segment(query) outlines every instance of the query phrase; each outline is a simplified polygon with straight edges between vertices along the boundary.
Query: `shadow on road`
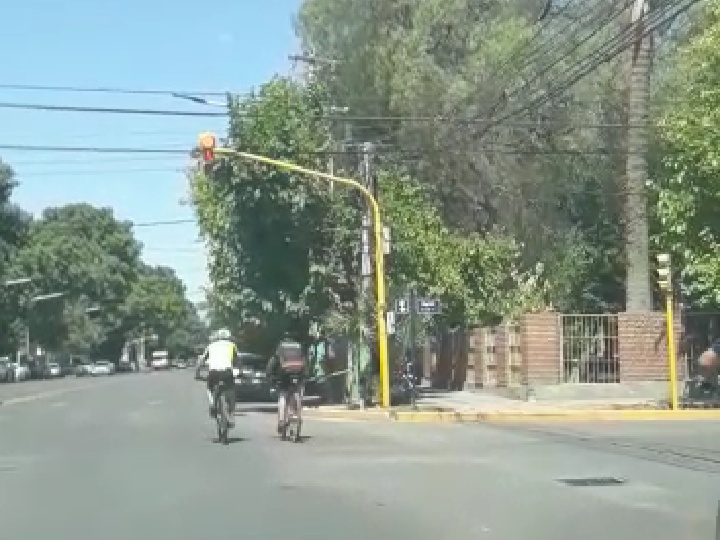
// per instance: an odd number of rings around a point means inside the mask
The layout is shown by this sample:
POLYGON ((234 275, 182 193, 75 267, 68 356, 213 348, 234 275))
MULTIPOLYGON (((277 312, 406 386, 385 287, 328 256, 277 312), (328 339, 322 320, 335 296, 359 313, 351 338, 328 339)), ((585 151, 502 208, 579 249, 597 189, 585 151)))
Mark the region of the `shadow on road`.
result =
MULTIPOLYGON (((233 436, 229 436, 231 437, 228 437, 228 445, 241 442, 244 442, 246 439, 242 437, 233 436)), ((212 439, 214 443, 220 444, 220 440, 218 438, 214 438, 212 439)))

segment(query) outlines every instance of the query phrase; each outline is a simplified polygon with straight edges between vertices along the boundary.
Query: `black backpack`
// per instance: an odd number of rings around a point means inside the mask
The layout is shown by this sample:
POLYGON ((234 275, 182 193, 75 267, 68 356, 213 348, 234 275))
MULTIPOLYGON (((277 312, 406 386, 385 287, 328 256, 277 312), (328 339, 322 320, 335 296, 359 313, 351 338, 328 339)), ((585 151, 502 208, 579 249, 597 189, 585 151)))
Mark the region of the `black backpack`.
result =
POLYGON ((284 342, 279 345, 277 353, 281 369, 283 373, 291 375, 299 375, 304 372, 306 363, 303 353, 301 345, 297 343, 289 342, 284 342))

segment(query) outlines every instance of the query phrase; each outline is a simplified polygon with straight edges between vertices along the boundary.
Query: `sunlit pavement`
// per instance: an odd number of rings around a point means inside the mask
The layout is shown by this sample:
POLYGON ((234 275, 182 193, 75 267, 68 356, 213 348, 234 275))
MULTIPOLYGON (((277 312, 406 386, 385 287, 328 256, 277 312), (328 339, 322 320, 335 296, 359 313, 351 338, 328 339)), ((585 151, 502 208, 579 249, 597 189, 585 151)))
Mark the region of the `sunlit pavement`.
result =
POLYGON ((308 420, 304 427, 309 439, 299 444, 279 441, 274 434, 274 417, 267 406, 242 405, 233 434, 241 439, 225 447, 213 442, 214 426, 208 417, 203 388, 189 371, 118 377, 109 383, 0 408, 0 508, 2 537, 17 540, 153 539, 158 540, 238 539, 344 539, 574 539, 713 539, 720 488, 720 423, 709 422, 509 426, 404 424, 308 420), (625 483, 598 487, 571 487, 560 480, 615 476, 625 483))
POLYGON ((0 405, 13 403, 18 400, 23 400, 49 394, 54 395, 70 392, 86 388, 91 385, 95 385, 112 382, 117 377, 119 378, 131 375, 120 374, 109 377, 84 377, 68 376, 60 378, 40 380, 29 380, 12 383, 0 383, 0 405))

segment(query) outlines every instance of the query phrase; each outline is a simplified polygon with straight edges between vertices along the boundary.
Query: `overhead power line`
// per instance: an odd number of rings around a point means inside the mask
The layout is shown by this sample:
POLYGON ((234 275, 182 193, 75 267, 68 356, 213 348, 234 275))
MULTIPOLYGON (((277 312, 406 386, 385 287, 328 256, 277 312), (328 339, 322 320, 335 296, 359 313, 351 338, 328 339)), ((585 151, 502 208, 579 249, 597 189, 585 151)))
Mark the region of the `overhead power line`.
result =
POLYGON ((130 108, 102 107, 70 106, 64 105, 54 105, 23 103, 0 102, 0 108, 11 109, 34 110, 63 112, 105 113, 162 116, 209 117, 223 117, 227 116, 227 112, 193 111, 154 109, 130 108))
POLYGON ((642 20, 642 30, 638 33, 638 25, 633 23, 566 69, 564 73, 554 78, 557 82, 548 89, 541 92, 537 96, 491 122, 486 125, 480 136, 484 135, 491 129, 500 125, 510 125, 506 121, 527 111, 535 110, 564 92, 601 65, 610 61, 633 44, 640 36, 644 36, 671 20, 694 5, 700 0, 680 0, 671 2, 642 20))
POLYGON ((133 227, 150 227, 163 226, 185 224, 192 223, 196 223, 196 219, 179 219, 175 220, 160 221, 140 222, 132 222, 133 227))
POLYGON ((15 144, 0 144, 0 150, 47 152, 89 153, 118 154, 155 154, 184 155, 189 157, 192 154, 190 149, 186 150, 163 148, 135 147, 105 147, 83 146, 20 145, 15 144))
POLYGON ((542 67, 540 71, 535 74, 534 78, 526 82, 517 88, 512 90, 507 93, 507 97, 509 98, 520 93, 524 90, 528 89, 533 80, 538 80, 544 75, 549 73, 556 66, 568 58, 575 52, 598 35, 606 26, 611 24, 624 13, 634 0, 625 0, 615 10, 605 14, 604 18, 600 20, 596 28, 592 29, 589 33, 551 61, 542 67))
MULTIPOLYGON (((6 84, 0 84, 0 90, 35 91, 57 92, 80 93, 92 93, 124 95, 146 95, 171 96, 174 94, 184 94, 200 96, 216 97, 225 96, 231 92, 221 91, 189 90, 149 89, 139 89, 108 87, 59 86, 55 85, 6 84)), ((239 94, 232 93, 234 96, 239 94)))
MULTIPOLYGON (((56 112, 99 113, 148 115, 179 116, 220 117, 228 117, 228 112, 178 111, 179 110, 122 108, 106 107, 93 107, 15 103, 8 103, 0 102, 0 108, 10 108, 36 110, 42 110, 56 112)), ((352 116, 314 115, 313 118, 332 121, 379 122, 426 122, 468 124, 492 124, 497 120, 486 118, 466 118, 439 116, 352 116)), ((584 124, 578 123, 572 124, 561 121, 544 121, 540 122, 513 122, 512 127, 538 127, 544 125, 549 126, 553 125, 573 127, 601 128, 612 127, 628 127, 628 124, 600 124, 594 123, 584 124)), ((241 112, 240 117, 251 118, 260 116, 241 112)))

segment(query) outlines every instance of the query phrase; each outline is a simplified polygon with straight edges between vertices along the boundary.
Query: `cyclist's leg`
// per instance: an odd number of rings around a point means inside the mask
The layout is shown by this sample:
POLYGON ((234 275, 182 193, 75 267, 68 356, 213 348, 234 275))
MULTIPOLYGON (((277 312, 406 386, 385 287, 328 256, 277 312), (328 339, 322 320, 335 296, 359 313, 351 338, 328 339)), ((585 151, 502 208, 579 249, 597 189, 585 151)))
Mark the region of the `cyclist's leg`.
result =
POLYGON ((227 401, 228 418, 230 427, 234 427, 234 420, 235 396, 235 392, 234 377, 232 369, 230 369, 225 371, 225 378, 226 388, 225 397, 227 401))
POLYGON ((217 371, 209 370, 207 378, 207 395, 209 406, 210 416, 214 419, 217 412, 215 409, 215 389, 217 385, 217 371))
POLYGON ((304 394, 304 383, 300 382, 297 388, 295 395, 296 405, 295 413, 298 421, 302 421, 303 398, 304 394))

